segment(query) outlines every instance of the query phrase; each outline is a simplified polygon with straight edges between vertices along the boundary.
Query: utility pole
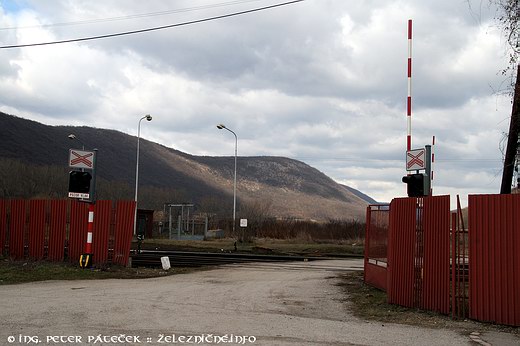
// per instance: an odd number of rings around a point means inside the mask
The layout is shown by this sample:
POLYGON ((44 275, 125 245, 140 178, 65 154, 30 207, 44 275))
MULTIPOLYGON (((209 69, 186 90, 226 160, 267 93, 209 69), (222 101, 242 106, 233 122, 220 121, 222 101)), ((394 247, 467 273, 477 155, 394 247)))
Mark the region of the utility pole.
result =
POLYGON ((517 75, 514 92, 511 118, 507 144, 504 162, 503 171, 500 194, 510 194, 513 176, 514 166, 517 149, 518 138, 520 127, 520 64, 517 67, 517 75))

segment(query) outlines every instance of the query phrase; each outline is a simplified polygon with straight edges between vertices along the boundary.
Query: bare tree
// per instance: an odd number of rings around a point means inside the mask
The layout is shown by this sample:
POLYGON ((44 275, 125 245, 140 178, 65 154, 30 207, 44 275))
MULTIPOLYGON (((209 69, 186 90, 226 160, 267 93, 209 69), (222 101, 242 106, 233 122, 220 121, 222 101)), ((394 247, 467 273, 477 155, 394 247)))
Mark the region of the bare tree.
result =
MULTIPOLYGON (((505 194, 511 193, 511 189, 515 160, 518 144, 518 139, 520 127, 520 73, 518 61, 518 55, 520 51, 520 32, 519 28, 520 10, 520 0, 489 0, 489 4, 496 6, 497 10, 496 18, 507 40, 510 49, 509 56, 509 66, 501 72, 510 78, 510 90, 513 100, 513 104, 507 143, 504 159, 503 172, 500 193, 505 194)), ((470 7, 471 7, 471 1, 467 0, 470 7)))
POLYGON ((500 194, 511 194, 511 189, 515 160, 518 144, 518 139, 520 127, 520 71, 518 61, 518 54, 520 51, 520 35, 519 30, 520 4, 520 0, 489 0, 497 6, 499 12, 497 18, 507 38, 510 48, 510 55, 509 68, 503 71, 505 75, 509 70, 511 78, 511 85, 515 87, 512 89, 513 101, 512 111, 504 162, 500 194))
POLYGON ((272 202, 268 200, 254 200, 247 202, 242 202, 241 207, 239 212, 240 218, 244 218, 248 220, 247 223, 247 230, 241 228, 238 233, 239 233, 239 241, 250 242, 254 236, 255 237, 259 229, 263 226, 264 222, 270 218, 270 213, 272 205, 272 202))

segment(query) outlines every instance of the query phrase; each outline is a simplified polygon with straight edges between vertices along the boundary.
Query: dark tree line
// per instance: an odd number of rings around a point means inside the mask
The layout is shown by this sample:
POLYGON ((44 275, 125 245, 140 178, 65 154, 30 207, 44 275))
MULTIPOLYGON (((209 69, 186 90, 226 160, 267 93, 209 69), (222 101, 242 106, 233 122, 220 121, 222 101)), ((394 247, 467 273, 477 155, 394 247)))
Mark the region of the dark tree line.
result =
MULTIPOLYGON (((0 198, 7 199, 60 199, 67 198, 68 193, 69 173, 70 169, 67 167, 51 165, 31 165, 14 159, 0 158, 0 198)), ((150 186, 142 186, 139 190, 139 206, 146 209, 161 210, 165 201, 182 201, 186 200, 185 191, 168 188, 161 188, 150 186)), ((117 181, 110 181, 98 177, 96 185, 96 191, 97 199, 102 200, 134 200, 135 187, 127 182, 117 181)))
MULTIPOLYGON (((55 165, 31 165, 18 160, 4 158, 0 158, 0 199, 65 199, 68 195, 69 172, 71 168, 55 165)), ((146 185, 139 187, 138 194, 139 208, 159 211, 163 210, 165 203, 194 203, 197 211, 222 219, 231 218, 232 202, 231 196, 213 195, 204 196, 198 200, 194 200, 187 191, 181 188, 161 187, 146 185)), ((98 177, 96 184, 96 199, 101 200, 133 200, 135 195, 135 185, 124 181, 107 180, 98 177)), ((253 207, 239 203, 239 207, 244 210, 244 215, 253 219, 257 219, 259 215, 253 215, 253 207)), ((260 208, 262 215, 267 212, 264 208, 260 208)), ((257 210, 257 214, 261 212, 257 210)))

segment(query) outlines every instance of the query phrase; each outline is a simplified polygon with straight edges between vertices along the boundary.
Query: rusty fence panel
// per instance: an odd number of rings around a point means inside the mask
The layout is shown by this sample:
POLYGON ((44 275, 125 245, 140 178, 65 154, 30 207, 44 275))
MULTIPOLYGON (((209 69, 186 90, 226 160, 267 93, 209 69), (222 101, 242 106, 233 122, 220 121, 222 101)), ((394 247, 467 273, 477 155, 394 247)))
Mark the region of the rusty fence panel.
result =
POLYGON ((423 244, 424 248, 422 252, 423 258, 423 264, 421 273, 422 279, 421 301, 420 308, 439 312, 445 314, 449 314, 450 308, 450 196, 423 197, 423 209, 422 220, 424 233, 423 244))
POLYGON ((114 243, 114 249, 112 263, 118 264, 126 266, 128 261, 133 233, 135 211, 136 205, 135 201, 118 201, 116 204, 115 218, 116 222, 115 226, 114 243))
POLYGON ((0 200, 0 256, 2 256, 6 253, 5 248, 6 244, 7 228, 7 201, 3 200, 0 200))
POLYGON ((47 201, 43 200, 29 200, 29 216, 28 239, 28 255, 30 259, 39 260, 44 258, 45 237, 46 227, 46 213, 47 201))
POLYGON ((64 251, 66 236, 67 205, 68 205, 67 200, 51 200, 50 205, 50 215, 48 249, 48 259, 51 261, 64 261, 64 251))
POLYGON ((470 318, 484 321, 516 326, 520 326, 520 258, 519 254, 520 246, 520 195, 469 195, 469 251, 470 255, 469 280, 469 310, 470 318))
POLYGON ((11 206, 11 211, 9 227, 9 254, 10 258, 17 260, 25 258, 24 250, 25 244, 25 238, 26 212, 26 200, 14 200, 10 202, 11 206))
POLYGON ((369 205, 367 208, 366 220, 365 241, 364 272, 364 281, 369 284, 382 290, 386 291, 387 287, 387 264, 388 260, 387 255, 388 241, 389 219, 390 207, 387 203, 382 205, 369 205))
POLYGON ((92 250, 94 255, 93 260, 94 264, 100 264, 107 263, 108 259, 109 245, 109 238, 111 226, 112 206, 112 201, 98 201, 95 205, 94 216, 93 233, 92 250))
POLYGON ((416 215, 418 202, 416 198, 397 198, 392 200, 390 207, 388 249, 388 264, 387 271, 388 275, 387 294, 387 298, 389 303, 410 307, 414 307, 415 303, 415 259, 416 237, 416 215))

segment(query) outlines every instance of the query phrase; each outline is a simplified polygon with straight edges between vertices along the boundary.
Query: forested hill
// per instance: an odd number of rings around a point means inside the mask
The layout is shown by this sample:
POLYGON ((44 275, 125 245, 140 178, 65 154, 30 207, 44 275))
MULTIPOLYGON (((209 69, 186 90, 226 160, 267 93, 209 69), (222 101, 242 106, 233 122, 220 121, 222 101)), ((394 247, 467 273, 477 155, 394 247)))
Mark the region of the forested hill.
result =
MULTIPOLYGON (((117 131, 88 127, 50 126, 0 112, 0 193, 2 198, 59 198, 66 196, 69 169, 67 165, 70 148, 81 148, 81 144, 68 138, 69 134, 74 133, 89 148, 97 148, 98 198, 103 199, 133 199, 136 157, 136 137, 117 131)), ((238 157, 237 190, 239 205, 268 209, 271 216, 322 220, 362 218, 367 204, 374 202, 371 198, 351 188, 340 185, 316 169, 300 161, 282 157, 238 157)), ((140 165, 140 206, 159 210, 164 202, 193 202, 206 211, 229 207, 232 193, 234 157, 193 156, 141 138, 140 165)))

